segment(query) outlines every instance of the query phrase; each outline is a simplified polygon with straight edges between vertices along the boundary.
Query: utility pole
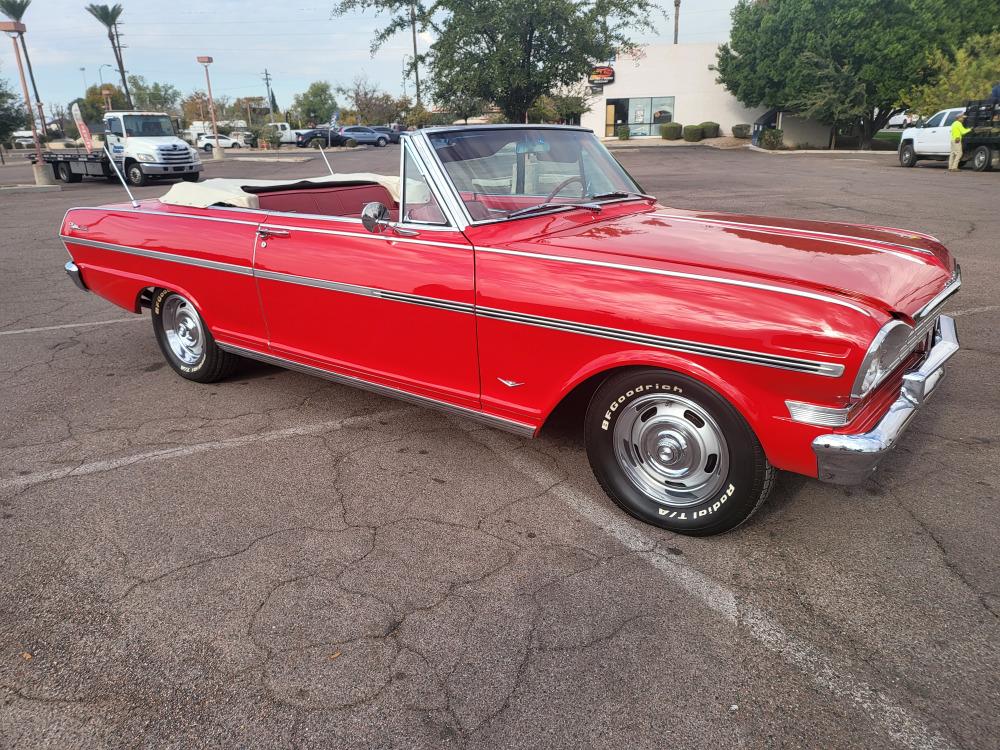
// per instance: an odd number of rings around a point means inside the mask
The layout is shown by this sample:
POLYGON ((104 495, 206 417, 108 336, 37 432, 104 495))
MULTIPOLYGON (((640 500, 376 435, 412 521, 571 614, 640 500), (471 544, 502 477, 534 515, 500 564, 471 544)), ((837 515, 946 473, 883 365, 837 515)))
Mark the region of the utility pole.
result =
POLYGON ((415 82, 415 90, 416 104, 421 107, 421 94, 418 57, 416 20, 415 0, 411 0, 410 5, 410 14, 412 38, 413 50, 413 63, 415 82))
POLYGON ((135 109, 128 86, 125 73, 123 59, 121 50, 123 49, 120 40, 118 25, 116 21, 114 28, 115 45, 121 78, 128 108, 131 110, 135 109))
POLYGON ((674 28, 674 38, 673 42, 676 46, 678 44, 679 30, 679 17, 681 2, 681 0, 674 0, 675 11, 674 28))
POLYGON ((271 76, 266 68, 263 74, 263 79, 265 83, 267 92, 267 102, 269 113, 269 119, 272 124, 274 121, 274 114, 272 102, 273 100, 273 96, 270 85, 271 81, 271 76))

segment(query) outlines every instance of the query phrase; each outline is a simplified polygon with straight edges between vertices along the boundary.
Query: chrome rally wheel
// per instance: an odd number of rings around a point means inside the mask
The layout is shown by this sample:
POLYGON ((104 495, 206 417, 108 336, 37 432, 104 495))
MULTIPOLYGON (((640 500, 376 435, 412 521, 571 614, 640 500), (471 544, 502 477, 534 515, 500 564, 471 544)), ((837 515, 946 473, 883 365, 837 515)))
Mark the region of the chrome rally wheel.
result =
POLYGON ((669 507, 682 508, 696 505, 716 495, 721 488, 729 470, 729 451, 724 435, 712 416, 696 403, 683 397, 667 394, 650 394, 635 399, 616 421, 614 429, 615 454, 620 467, 635 486, 652 500, 669 507))
POLYGON ((173 370, 187 379, 205 383, 217 381, 229 375, 239 362, 239 357, 220 349, 200 314, 192 302, 182 295, 167 289, 158 289, 153 295, 151 309, 154 332, 161 351, 173 370))
POLYGON ((172 352, 177 359, 187 365, 196 365, 204 356, 205 351, 204 340, 204 330, 200 318, 189 301, 180 295, 174 294, 169 297, 164 304, 161 313, 164 332, 172 352))
POLYGON ((721 394, 692 378, 658 368, 629 368, 612 374, 594 391, 585 419, 585 435, 588 457, 595 475, 605 492, 624 510, 642 521, 686 535, 704 536, 725 532, 742 524, 760 507, 772 488, 774 473, 754 432, 744 418, 721 394))

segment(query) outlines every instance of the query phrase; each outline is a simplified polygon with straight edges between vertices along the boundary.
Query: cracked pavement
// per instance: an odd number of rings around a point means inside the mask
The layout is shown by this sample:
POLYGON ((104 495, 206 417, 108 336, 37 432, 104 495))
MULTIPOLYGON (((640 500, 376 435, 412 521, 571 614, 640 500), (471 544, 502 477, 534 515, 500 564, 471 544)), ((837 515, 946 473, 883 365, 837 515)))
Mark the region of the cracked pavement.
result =
MULTIPOLYGON (((183 381, 165 367, 146 317, 121 324, 128 314, 78 290, 64 277, 57 225, 67 207, 121 201, 121 188, 91 181, 53 193, 2 196, 0 258, 0 748, 512 748, 1000 748, 1000 524, 997 517, 1000 459, 998 175, 967 172, 950 176, 936 164, 901 170, 890 156, 784 156, 691 148, 616 152, 632 175, 667 205, 892 225, 930 232, 949 245, 962 264, 966 286, 953 302, 963 346, 943 384, 874 481, 848 490, 785 474, 753 522, 722 538, 690 539, 642 525, 621 514, 593 481, 572 411, 562 412, 537 440, 528 441, 457 418, 264 365, 249 364, 229 381, 203 386, 183 381)), ((209 176, 303 176, 323 171, 321 162, 227 161, 207 166, 209 176)), ((399 154, 393 148, 331 155, 339 171, 395 170, 399 154)), ((28 179, 27 168, 0 168, 0 183, 28 179)), ((140 197, 159 195, 163 184, 137 190, 140 197)))

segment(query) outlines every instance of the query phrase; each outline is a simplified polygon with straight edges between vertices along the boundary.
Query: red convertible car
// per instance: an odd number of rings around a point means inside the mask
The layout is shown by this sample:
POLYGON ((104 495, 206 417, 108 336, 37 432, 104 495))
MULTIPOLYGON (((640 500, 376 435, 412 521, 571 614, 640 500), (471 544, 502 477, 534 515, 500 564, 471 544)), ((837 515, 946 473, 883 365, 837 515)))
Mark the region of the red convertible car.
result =
POLYGON ((958 345, 954 323, 940 308, 960 285, 959 268, 941 242, 925 234, 891 228, 776 219, 666 208, 648 196, 589 131, 569 127, 485 126, 427 129, 402 137, 400 175, 349 174, 302 181, 213 180, 176 185, 160 199, 68 211, 60 231, 72 260, 65 266, 75 283, 134 313, 149 306, 156 340, 173 369, 186 379, 205 383, 223 378, 248 357, 439 408, 528 436, 536 434, 554 409, 573 395, 590 399, 584 420, 585 447, 597 479, 616 504, 644 521, 685 534, 706 535, 730 530, 749 518, 769 494, 777 468, 837 483, 864 482, 936 387, 958 345))

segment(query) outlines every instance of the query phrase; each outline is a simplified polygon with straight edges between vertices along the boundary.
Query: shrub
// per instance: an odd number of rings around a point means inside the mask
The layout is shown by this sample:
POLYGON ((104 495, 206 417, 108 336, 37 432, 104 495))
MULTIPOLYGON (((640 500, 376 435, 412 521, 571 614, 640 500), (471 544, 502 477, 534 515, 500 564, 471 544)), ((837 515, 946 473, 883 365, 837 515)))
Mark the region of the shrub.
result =
POLYGON ((763 131, 760 140, 760 146, 765 149, 772 150, 780 149, 784 147, 783 140, 783 130, 776 128, 769 128, 763 131))
POLYGON ((617 136, 619 140, 630 140, 630 130, 629 126, 625 125, 620 125, 617 130, 617 136))
POLYGON ((741 123, 743 124, 736 124, 732 126, 732 135, 737 138, 746 139, 750 137, 751 131, 751 124, 741 123))
POLYGON ((671 122, 660 125, 660 134, 663 139, 672 140, 677 140, 681 138, 683 126, 679 123, 675 122, 671 122))
POLYGON ((348 148, 353 148, 357 146, 357 141, 352 138, 349 138, 344 141, 344 146, 348 148))
POLYGON ((684 126, 682 132, 684 140, 688 142, 697 142, 702 140, 704 136, 703 128, 699 125, 687 125, 689 126, 684 126))
POLYGON ((281 141, 282 133, 276 128, 267 128, 265 139, 271 149, 280 149, 281 145, 281 141))
POLYGON ((704 138, 715 138, 720 136, 720 127, 718 123, 708 121, 700 124, 702 129, 704 138))

